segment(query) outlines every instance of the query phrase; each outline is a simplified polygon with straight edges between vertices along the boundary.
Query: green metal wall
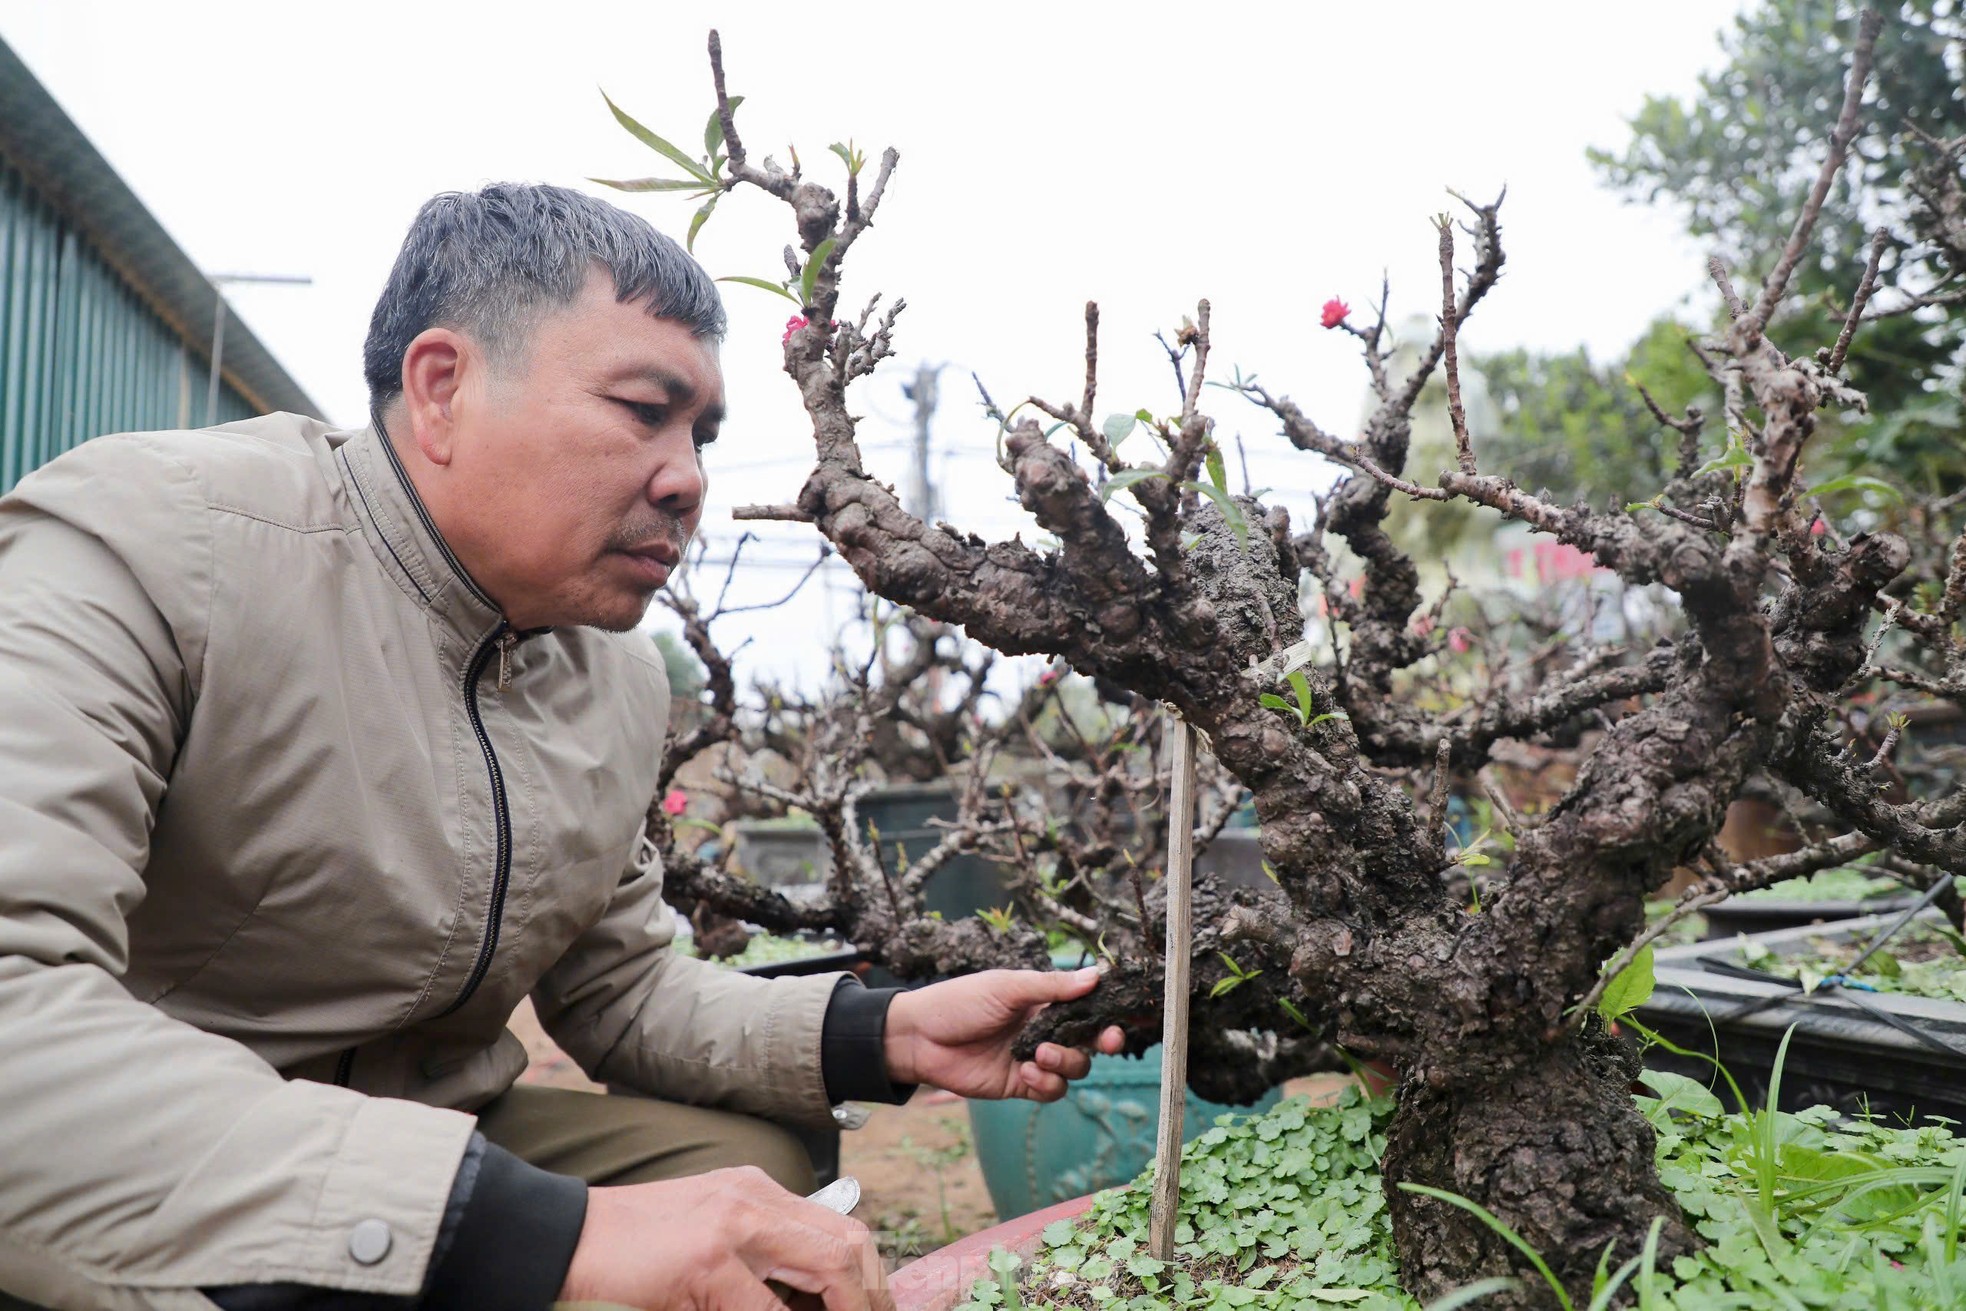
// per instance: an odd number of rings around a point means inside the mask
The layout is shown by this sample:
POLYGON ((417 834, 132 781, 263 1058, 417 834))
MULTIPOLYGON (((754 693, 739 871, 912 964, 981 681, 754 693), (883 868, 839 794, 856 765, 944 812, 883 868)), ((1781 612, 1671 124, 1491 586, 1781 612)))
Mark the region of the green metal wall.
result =
MULTIPOLYGON (((0 161, 0 494, 26 473, 90 437, 112 432, 161 429, 204 424, 207 380, 206 355, 192 350, 154 314, 78 232, 39 195, 18 170, 0 161)), ((259 410, 228 385, 221 388, 217 422, 227 422, 255 415, 259 410)))

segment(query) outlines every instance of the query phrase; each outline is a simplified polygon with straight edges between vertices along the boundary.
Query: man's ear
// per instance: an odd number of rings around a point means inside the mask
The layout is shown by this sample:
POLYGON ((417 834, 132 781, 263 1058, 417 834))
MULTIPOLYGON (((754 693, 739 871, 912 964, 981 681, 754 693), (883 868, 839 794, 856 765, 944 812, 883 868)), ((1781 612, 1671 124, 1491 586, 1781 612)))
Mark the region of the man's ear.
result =
POLYGON ((455 409, 472 349, 470 342, 451 329, 432 327, 413 338, 403 356, 401 399, 410 435, 425 459, 438 466, 448 465, 454 455, 456 431, 455 409))

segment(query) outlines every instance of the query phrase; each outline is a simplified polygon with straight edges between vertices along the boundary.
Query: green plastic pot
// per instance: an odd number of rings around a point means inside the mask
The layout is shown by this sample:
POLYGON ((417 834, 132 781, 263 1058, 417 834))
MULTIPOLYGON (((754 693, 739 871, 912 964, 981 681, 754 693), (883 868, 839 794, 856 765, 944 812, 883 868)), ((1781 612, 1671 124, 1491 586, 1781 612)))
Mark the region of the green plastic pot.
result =
MULTIPOLYGON (((968 1107, 978 1159, 999 1218, 1005 1220, 1134 1179, 1150 1163, 1156 1147, 1161 1083, 1160 1047, 1155 1046, 1139 1057, 1094 1055, 1088 1075, 1074 1084, 1062 1100, 1046 1105, 1020 1100, 968 1102, 968 1107)), ((1277 1104, 1281 1090, 1273 1089, 1251 1107, 1224 1106, 1187 1093, 1183 1122, 1184 1142, 1206 1130, 1223 1113, 1255 1114, 1277 1104)))

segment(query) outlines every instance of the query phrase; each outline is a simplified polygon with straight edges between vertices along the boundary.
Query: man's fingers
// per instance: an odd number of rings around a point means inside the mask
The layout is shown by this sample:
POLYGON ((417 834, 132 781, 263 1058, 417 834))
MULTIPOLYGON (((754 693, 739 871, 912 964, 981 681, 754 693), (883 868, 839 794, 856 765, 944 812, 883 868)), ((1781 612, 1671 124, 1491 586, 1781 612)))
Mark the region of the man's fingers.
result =
POLYGON ((1034 1062, 1043 1069, 1060 1075, 1069 1080, 1082 1078, 1089 1072, 1090 1057, 1082 1051, 1047 1042, 1039 1045, 1034 1054, 1034 1062))
POLYGON ((1109 1055, 1118 1054, 1124 1049, 1125 1041, 1124 1031, 1118 1026, 1110 1026, 1099 1034, 1095 1044, 1098 1051, 1109 1055))
POLYGON ((783 1298, 740 1262, 726 1260, 705 1282, 704 1292, 710 1305, 731 1308, 735 1311, 786 1311, 789 1298, 783 1298))
POLYGON ((1063 1097, 1068 1087, 1066 1079, 1060 1075, 1044 1070, 1034 1061, 1021 1063, 1018 1069, 1018 1076, 1021 1087, 1018 1095, 1030 1100, 1041 1102, 1053 1102, 1063 1097))
POLYGON ((1070 971, 994 971, 993 986, 999 998, 1014 1007, 1023 1008, 1080 997, 1092 991, 1100 980, 1101 972, 1097 966, 1070 971))
POLYGON ((877 1311, 886 1304, 881 1262, 871 1235, 863 1224, 788 1195, 791 1204, 747 1228, 751 1230, 739 1253, 758 1278, 771 1279, 821 1298, 829 1311, 877 1311))

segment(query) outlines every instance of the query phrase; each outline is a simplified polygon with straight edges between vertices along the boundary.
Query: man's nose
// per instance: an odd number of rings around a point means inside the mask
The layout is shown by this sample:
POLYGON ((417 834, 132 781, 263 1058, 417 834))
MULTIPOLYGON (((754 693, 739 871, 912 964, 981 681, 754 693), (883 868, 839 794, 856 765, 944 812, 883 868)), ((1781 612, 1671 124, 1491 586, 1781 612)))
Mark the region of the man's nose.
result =
POLYGON ((700 507, 707 490, 707 478, 702 467, 701 456, 693 442, 683 444, 681 451, 667 453, 649 481, 647 495, 651 503, 679 513, 690 513, 700 507))

